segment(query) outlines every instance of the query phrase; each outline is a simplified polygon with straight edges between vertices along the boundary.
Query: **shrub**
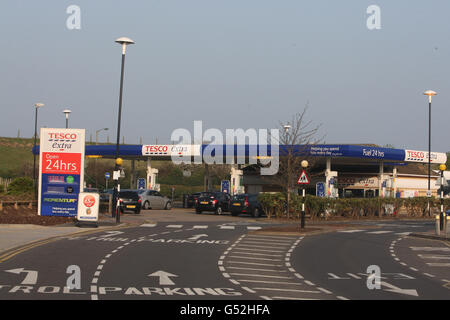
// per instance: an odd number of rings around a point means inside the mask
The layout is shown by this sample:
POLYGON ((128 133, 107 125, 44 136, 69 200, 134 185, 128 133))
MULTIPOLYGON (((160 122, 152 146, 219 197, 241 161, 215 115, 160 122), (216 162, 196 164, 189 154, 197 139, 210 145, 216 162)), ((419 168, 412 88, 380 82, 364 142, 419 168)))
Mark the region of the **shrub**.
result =
POLYGON ((18 177, 20 178, 16 178, 9 184, 7 193, 11 195, 24 194, 29 193, 33 193, 33 181, 31 178, 27 177, 18 177))

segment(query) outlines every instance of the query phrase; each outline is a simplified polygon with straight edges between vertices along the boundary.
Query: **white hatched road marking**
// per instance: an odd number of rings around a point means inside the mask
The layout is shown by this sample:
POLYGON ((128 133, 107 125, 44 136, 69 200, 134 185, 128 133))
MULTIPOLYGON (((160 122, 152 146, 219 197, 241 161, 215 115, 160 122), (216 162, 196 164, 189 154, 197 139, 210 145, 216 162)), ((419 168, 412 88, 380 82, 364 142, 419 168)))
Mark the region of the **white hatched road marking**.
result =
POLYGON ((220 229, 234 230, 235 228, 235 226, 220 226, 220 229))
POLYGON ((391 233, 394 231, 389 231, 385 230, 383 231, 379 231, 367 232, 367 234, 382 234, 391 233))
POLYGON ((428 266, 433 267, 450 267, 450 263, 426 263, 428 266))
POLYGON ((154 227, 157 225, 155 224, 141 224, 140 227, 154 227))
POLYGON ((409 247, 414 251, 439 251, 450 252, 450 247, 409 247))

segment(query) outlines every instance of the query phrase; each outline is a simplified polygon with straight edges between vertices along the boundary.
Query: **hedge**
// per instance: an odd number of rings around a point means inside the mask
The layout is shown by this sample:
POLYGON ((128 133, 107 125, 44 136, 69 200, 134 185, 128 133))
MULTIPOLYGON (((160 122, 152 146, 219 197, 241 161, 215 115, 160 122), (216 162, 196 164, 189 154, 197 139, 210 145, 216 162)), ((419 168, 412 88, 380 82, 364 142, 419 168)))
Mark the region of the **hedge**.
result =
MULTIPOLYGON (((428 197, 402 198, 338 198, 338 199, 318 197, 310 195, 306 195, 305 200, 305 212, 312 219, 326 219, 334 217, 356 218, 365 217, 375 217, 404 215, 410 217, 424 217, 428 216, 428 197)), ((286 207, 286 193, 261 193, 258 197, 264 211, 269 218, 288 218, 286 207)), ((292 192, 290 199, 290 212, 289 216, 295 219, 300 217, 302 205, 302 197, 292 192)), ((432 214, 439 212, 441 200, 434 197, 430 199, 430 203, 432 214)), ((450 199, 444 199, 444 210, 450 209, 450 199)))

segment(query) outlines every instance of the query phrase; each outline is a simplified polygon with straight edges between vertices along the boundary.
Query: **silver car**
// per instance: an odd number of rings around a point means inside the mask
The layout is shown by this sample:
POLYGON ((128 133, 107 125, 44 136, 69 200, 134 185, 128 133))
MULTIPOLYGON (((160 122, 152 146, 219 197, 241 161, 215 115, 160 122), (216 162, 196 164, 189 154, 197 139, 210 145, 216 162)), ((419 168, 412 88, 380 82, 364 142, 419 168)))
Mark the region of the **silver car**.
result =
POLYGON ((169 210, 172 208, 172 204, 170 199, 169 198, 162 195, 157 191, 153 190, 148 190, 142 189, 144 190, 138 190, 139 195, 141 199, 142 207, 142 209, 146 210, 151 209, 162 209, 169 210))

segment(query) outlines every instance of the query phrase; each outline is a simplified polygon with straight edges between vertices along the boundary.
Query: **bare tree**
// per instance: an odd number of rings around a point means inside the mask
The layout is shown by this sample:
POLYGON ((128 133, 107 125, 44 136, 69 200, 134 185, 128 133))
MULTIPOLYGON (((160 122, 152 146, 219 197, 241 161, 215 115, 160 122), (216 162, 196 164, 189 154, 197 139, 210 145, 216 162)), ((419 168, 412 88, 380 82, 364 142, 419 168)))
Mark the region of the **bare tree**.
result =
POLYGON ((279 122, 281 129, 279 142, 280 146, 279 171, 275 177, 274 182, 286 189, 287 205, 287 217, 290 218, 290 194, 296 184, 297 180, 302 168, 300 163, 304 160, 307 160, 310 167, 314 165, 314 159, 309 156, 309 150, 311 146, 320 143, 324 137, 318 138, 316 137, 321 126, 320 124, 314 127, 311 120, 306 121, 306 113, 309 107, 307 103, 303 111, 293 115, 290 122, 286 123, 279 122))

